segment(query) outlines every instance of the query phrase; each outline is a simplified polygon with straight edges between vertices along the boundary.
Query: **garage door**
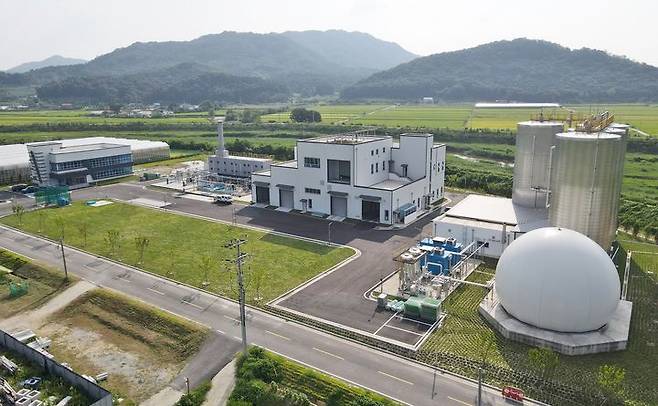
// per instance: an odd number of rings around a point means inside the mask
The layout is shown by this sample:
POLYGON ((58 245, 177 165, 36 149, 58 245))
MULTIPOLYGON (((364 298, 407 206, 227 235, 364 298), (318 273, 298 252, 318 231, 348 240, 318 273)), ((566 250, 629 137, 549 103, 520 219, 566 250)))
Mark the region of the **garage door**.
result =
POLYGON ((256 203, 270 204, 270 195, 269 188, 267 187, 260 186, 256 186, 256 203))
POLYGON ((332 196, 331 199, 331 215, 343 217, 347 217, 347 198, 342 197, 338 197, 332 196))
POLYGON ((279 204, 280 207, 289 208, 294 208, 294 192, 290 190, 284 190, 280 189, 279 192, 280 201, 279 204))
POLYGON ((370 201, 362 200, 362 219, 366 221, 371 221, 380 222, 380 202, 374 202, 370 201))

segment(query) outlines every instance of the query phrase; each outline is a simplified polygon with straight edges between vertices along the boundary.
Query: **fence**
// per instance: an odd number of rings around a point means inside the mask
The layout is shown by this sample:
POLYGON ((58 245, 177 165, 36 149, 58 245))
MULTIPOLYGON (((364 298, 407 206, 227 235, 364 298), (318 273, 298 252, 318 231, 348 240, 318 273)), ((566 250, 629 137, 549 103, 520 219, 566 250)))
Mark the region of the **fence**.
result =
POLYGON ((42 368, 47 373, 59 377, 88 396, 92 402, 91 406, 112 406, 112 394, 108 391, 55 361, 47 357, 38 351, 22 343, 4 331, 0 330, 0 345, 9 351, 19 354, 34 364, 42 368))

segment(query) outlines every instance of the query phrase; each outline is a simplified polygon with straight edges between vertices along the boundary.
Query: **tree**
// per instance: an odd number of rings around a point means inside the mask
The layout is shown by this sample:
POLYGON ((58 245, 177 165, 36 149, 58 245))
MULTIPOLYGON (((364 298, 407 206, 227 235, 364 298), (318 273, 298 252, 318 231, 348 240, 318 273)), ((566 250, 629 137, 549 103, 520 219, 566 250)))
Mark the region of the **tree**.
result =
POLYGON ((144 255, 145 251, 148 246, 150 242, 149 238, 144 236, 139 236, 135 238, 135 244, 138 254, 138 260, 137 264, 140 265, 143 263, 144 255))
POLYGON ((208 279, 209 273, 212 269, 214 265, 214 261, 211 255, 203 255, 200 260, 200 266, 202 270, 204 273, 204 280, 201 285, 205 287, 209 285, 209 283, 208 279))
POLYGON ((88 222, 84 219, 79 223, 78 224, 78 231, 83 242, 83 248, 86 248, 88 232, 88 222))
POLYGON ((108 246, 110 255, 116 255, 118 252, 120 241, 121 236, 119 231, 115 229, 106 230, 106 234, 104 240, 108 246))
POLYGON ((319 112, 312 110, 308 110, 304 108, 296 108, 291 111, 290 115, 290 119, 295 122, 321 122, 321 115, 319 112))
POLYGON ((114 103, 109 105, 109 109, 115 114, 116 114, 120 113, 122 106, 123 105, 119 104, 114 103))
POLYGON ((622 385, 625 378, 625 369, 614 365, 602 365, 599 369, 597 379, 598 384, 606 394, 607 397, 615 398, 618 397, 622 390, 622 385))
POLYGON ((25 212, 25 209, 23 205, 19 203, 14 203, 12 206, 12 211, 16 217, 17 218, 18 226, 22 226, 22 219, 25 212))
POLYGON ((62 216, 56 216, 54 220, 56 228, 56 230, 58 233, 58 240, 63 241, 65 237, 65 230, 66 222, 62 216))
POLYGON ((211 101, 205 100, 207 101, 203 101, 199 106, 199 110, 202 111, 206 111, 208 112, 213 111, 214 114, 215 104, 211 101))
POLYGON ((637 237, 639 233, 641 227, 639 223, 637 222, 633 222, 631 226, 632 235, 635 237, 637 237))
POLYGON ((559 363, 559 355, 549 348, 531 348, 528 352, 529 361, 532 367, 538 371, 542 379, 548 379, 556 369, 559 363))

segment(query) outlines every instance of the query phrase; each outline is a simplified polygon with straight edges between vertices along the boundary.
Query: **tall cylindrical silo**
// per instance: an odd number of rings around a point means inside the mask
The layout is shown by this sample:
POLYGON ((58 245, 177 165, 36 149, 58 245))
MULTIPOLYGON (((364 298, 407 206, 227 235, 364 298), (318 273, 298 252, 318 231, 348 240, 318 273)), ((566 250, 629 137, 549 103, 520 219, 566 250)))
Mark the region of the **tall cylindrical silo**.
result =
POLYGON ((603 132, 597 133, 570 132, 557 134, 551 174, 551 190, 549 214, 549 222, 554 226, 575 230, 589 237, 607 250, 614 239, 617 226, 617 216, 623 171, 624 149, 624 140, 622 136, 603 132))
POLYGON ((549 182, 551 147, 555 145, 555 136, 564 130, 564 123, 552 121, 528 121, 518 123, 517 128, 513 188, 512 198, 514 203, 522 206, 535 208, 545 207, 549 182))

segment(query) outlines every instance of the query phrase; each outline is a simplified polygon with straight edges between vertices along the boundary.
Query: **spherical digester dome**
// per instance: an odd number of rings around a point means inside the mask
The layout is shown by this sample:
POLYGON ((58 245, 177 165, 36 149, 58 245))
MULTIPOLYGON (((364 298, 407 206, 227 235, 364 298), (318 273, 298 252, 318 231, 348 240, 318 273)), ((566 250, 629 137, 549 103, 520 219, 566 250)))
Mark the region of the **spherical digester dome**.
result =
POLYGON ((522 321, 537 327, 563 332, 582 332, 595 330, 605 325, 613 315, 618 305, 620 293, 620 281, 615 265, 603 249, 589 238, 577 232, 562 228, 548 227, 531 231, 514 241, 503 253, 497 265, 495 289, 502 305, 509 314, 522 321))

